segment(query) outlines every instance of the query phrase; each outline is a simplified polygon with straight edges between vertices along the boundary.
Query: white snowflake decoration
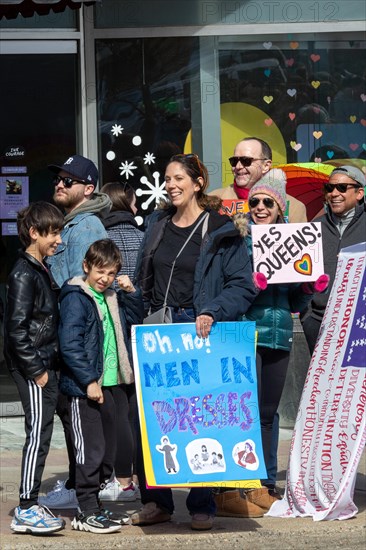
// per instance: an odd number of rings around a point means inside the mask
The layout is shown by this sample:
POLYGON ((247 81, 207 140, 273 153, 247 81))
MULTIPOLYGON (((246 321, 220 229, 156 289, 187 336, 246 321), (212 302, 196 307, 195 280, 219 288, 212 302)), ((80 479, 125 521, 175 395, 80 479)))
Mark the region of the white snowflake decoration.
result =
POLYGON ((154 181, 154 185, 149 181, 145 175, 140 178, 140 182, 149 188, 144 190, 140 188, 136 190, 136 195, 139 197, 144 195, 148 195, 147 200, 141 204, 141 208, 146 211, 150 204, 154 199, 156 204, 162 199, 164 199, 167 197, 167 193, 165 190, 165 180, 160 185, 160 173, 156 171, 152 174, 154 181))
POLYGON ((121 162, 121 166, 119 167, 121 176, 125 176, 127 180, 129 177, 134 175, 133 170, 137 169, 137 165, 136 167, 133 162, 124 161, 126 162, 121 162))
POLYGON ((119 124, 114 124, 112 127, 111 131, 113 135, 113 136, 117 137, 121 134, 122 134, 124 128, 119 124))
POLYGON ((153 153, 151 153, 147 152, 144 157, 144 164, 150 164, 148 165, 155 163, 155 160, 156 158, 153 153))

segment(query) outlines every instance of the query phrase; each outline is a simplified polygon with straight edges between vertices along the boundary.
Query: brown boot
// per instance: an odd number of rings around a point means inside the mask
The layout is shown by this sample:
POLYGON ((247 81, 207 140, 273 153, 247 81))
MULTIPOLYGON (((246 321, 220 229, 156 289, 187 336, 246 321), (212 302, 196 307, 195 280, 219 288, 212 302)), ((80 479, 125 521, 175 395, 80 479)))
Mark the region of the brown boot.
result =
POLYGON ((218 516, 246 518, 256 518, 263 517, 263 509, 248 499, 245 491, 241 489, 237 490, 232 490, 221 492, 214 496, 217 509, 216 515, 218 516))
POLYGON ((272 504, 281 498, 279 494, 277 493, 278 496, 271 495, 267 487, 263 487, 259 489, 246 490, 246 494, 247 498, 250 503, 255 505, 261 509, 263 513, 266 513, 270 508, 272 504))

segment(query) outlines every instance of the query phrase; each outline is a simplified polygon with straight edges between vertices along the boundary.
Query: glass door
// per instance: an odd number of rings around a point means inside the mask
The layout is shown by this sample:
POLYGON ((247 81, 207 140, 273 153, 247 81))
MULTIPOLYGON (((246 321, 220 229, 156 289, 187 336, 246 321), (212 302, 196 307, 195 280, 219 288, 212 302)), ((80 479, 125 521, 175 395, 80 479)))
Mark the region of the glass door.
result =
MULTIPOLYGON (((1 49, 0 62, 1 85, 0 90, 0 117, 2 130, 0 137, 0 255, 0 321, 2 325, 2 309, 5 297, 5 288, 7 277, 15 260, 20 243, 16 235, 16 212, 31 201, 52 199, 53 190, 51 173, 47 169, 47 164, 60 162, 77 151, 78 133, 79 91, 78 62, 76 41, 53 42, 49 41, 3 41, 1 49)), ((1 326, 0 335, 0 415, 6 416, 21 413, 16 389, 6 368, 3 353, 3 331, 1 326)))

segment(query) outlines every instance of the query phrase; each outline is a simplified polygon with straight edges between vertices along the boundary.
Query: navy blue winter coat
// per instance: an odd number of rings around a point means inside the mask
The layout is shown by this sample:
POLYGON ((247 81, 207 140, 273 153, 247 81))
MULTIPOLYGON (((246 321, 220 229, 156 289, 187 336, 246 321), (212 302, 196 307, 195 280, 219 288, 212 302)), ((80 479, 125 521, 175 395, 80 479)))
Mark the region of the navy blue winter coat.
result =
MULTIPOLYGON (((223 216, 212 210, 207 210, 210 212, 207 231, 202 243, 194 274, 193 302, 196 316, 204 313, 212 316, 215 322, 222 321, 234 321, 240 318, 247 310, 254 299, 256 294, 252 279, 252 270, 246 247, 238 231, 229 217, 223 216)), ((151 214, 142 244, 142 249, 136 268, 135 277, 142 290, 146 313, 149 309, 154 282, 154 274, 152 264, 154 254, 163 236, 166 225, 175 212, 175 206, 165 210, 157 210, 151 214)))
MULTIPOLYGON (((92 294, 82 277, 76 277, 64 283, 60 295, 60 318, 59 331, 60 349, 63 362, 60 379, 60 390, 64 395, 79 397, 86 397, 86 387, 92 382, 96 381, 101 382, 104 368, 103 349, 104 334, 102 321, 103 315, 92 294)), ((130 340, 130 328, 132 324, 138 324, 142 322, 143 314, 143 306, 140 289, 130 293, 108 289, 104 294, 114 324, 117 346, 119 353, 119 383, 131 384, 134 380, 130 340), (127 349, 127 355, 120 356, 123 349, 127 349), (120 344, 122 338, 125 345, 120 344)))

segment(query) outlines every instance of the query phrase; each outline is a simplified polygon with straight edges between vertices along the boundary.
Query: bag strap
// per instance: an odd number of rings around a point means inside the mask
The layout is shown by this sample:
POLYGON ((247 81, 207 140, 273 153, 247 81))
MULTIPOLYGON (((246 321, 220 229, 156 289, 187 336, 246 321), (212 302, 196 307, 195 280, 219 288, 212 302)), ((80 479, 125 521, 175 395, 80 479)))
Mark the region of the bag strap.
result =
POLYGON ((167 307, 167 300, 170 286, 171 282, 176 261, 195 232, 198 227, 203 223, 204 223, 202 230, 202 239, 207 231, 209 212, 206 213, 197 223, 194 227, 181 248, 178 253, 173 262, 169 278, 165 295, 163 307, 167 307))

